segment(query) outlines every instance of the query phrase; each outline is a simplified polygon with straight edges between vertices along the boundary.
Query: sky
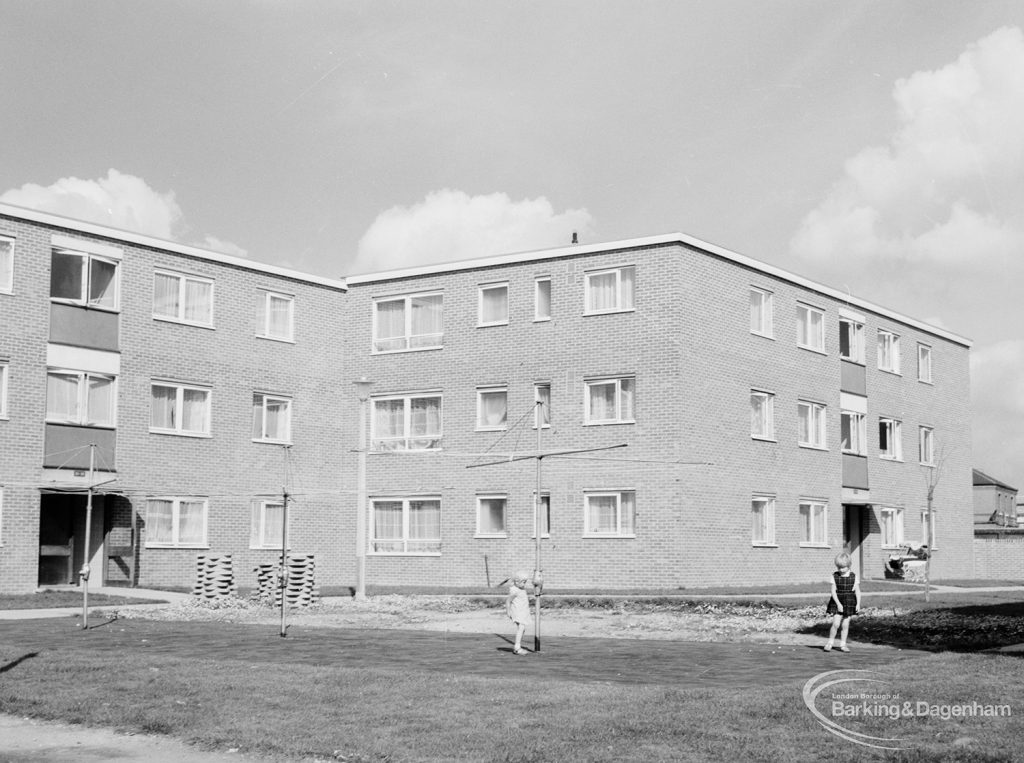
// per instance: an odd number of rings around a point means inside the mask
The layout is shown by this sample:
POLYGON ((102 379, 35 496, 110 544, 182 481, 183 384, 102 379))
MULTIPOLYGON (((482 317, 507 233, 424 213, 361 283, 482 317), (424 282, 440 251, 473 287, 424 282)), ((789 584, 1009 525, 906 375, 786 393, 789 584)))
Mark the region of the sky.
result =
POLYGON ((626 0, 281 2, 0 0, 0 200, 321 275, 338 276, 569 244, 574 231, 584 244, 680 231, 832 286, 972 339, 973 464, 1024 491, 1024 145, 1024 4, 1017 0, 890 0, 886 2, 626 0))

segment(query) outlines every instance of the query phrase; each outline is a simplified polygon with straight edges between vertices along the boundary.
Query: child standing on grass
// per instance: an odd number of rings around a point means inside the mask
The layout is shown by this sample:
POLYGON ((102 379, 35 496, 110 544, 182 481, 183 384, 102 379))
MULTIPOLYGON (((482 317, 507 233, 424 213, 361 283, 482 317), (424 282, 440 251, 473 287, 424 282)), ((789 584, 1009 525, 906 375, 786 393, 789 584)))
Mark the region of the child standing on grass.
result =
POLYGON ((526 650, 522 648, 521 643, 530 615, 530 608, 526 590, 528 573, 520 571, 515 574, 509 589, 506 605, 507 616, 516 624, 516 634, 513 652, 518 655, 527 654, 526 650))
POLYGON ((856 574, 850 569, 851 559, 848 553, 844 552, 835 556, 835 565, 838 569, 832 575, 831 592, 826 611, 833 619, 828 640, 824 647, 824 651, 832 651, 837 630, 840 634, 839 651, 848 653, 849 649, 846 644, 851 618, 857 614, 860 608, 861 593, 856 574))

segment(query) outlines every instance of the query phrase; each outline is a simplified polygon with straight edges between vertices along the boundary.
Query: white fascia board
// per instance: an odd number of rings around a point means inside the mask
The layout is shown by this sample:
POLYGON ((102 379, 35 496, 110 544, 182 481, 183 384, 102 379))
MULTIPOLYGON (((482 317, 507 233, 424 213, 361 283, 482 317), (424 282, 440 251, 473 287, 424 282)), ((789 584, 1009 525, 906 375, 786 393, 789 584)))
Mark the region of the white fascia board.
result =
POLYGON ((971 340, 880 306, 852 295, 686 234, 677 232, 646 237, 584 245, 580 244, 557 248, 500 255, 386 271, 348 276, 345 280, 348 285, 357 285, 505 265, 670 244, 678 244, 697 249, 750 269, 794 284, 840 301, 846 304, 881 315, 969 348, 972 344, 971 340))
POLYGON ((198 258, 209 261, 345 291, 347 287, 343 279, 327 278, 204 249, 133 232, 4 203, 0 203, 0 214, 24 220, 58 227, 123 242, 154 248, 198 258))

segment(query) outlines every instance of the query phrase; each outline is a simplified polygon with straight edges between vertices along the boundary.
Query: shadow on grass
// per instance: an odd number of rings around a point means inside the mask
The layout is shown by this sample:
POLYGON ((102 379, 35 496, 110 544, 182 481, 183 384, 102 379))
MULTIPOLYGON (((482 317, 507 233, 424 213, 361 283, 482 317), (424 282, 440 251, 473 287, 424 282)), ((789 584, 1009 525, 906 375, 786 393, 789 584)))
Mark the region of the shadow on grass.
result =
POLYGON ((39 652, 32 652, 21 656, 1 666, 0 667, 0 674, 5 673, 27 660, 38 656, 39 652))
MULTIPOLYGON (((907 611, 871 612, 854 617, 850 626, 850 640, 931 651, 976 652, 995 649, 1024 643, 1024 601, 989 604, 969 604, 952 607, 939 607, 907 611)), ((823 621, 801 629, 796 632, 827 637, 831 621, 823 621)))

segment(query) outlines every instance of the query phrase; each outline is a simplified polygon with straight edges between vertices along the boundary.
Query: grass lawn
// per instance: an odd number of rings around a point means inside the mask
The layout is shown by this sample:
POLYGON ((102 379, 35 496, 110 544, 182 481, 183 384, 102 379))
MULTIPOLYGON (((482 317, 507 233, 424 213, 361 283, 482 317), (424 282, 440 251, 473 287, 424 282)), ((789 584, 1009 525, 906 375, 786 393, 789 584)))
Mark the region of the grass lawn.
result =
MULTIPOLYGON (((355 761, 596 761, 858 761, 868 756, 870 749, 835 738, 817 723, 802 700, 802 683, 770 688, 688 689, 684 686, 639 686, 541 679, 497 678, 413 670, 374 670, 334 665, 319 666, 189 659, 128 651, 108 656, 82 651, 16 654, 8 645, 0 646, 0 712, 171 735, 202 747, 222 750, 233 748, 285 760, 316 759, 355 761)), ((887 754, 890 761, 1011 761, 1024 743, 1024 661, 1013 656, 943 654, 896 661, 883 677, 887 689, 899 691, 901 700, 935 705, 1008 703, 1011 717, 981 717, 842 720, 844 726, 859 733, 900 738, 904 751, 887 754)))
MULTIPOLYGON (((82 591, 72 590, 45 590, 34 594, 14 595, 0 594, 0 610, 42 609, 49 608, 82 607, 82 591)), ((89 592, 89 608, 96 606, 116 606, 136 604, 159 603, 165 600, 153 599, 145 599, 127 596, 114 596, 89 592)))

